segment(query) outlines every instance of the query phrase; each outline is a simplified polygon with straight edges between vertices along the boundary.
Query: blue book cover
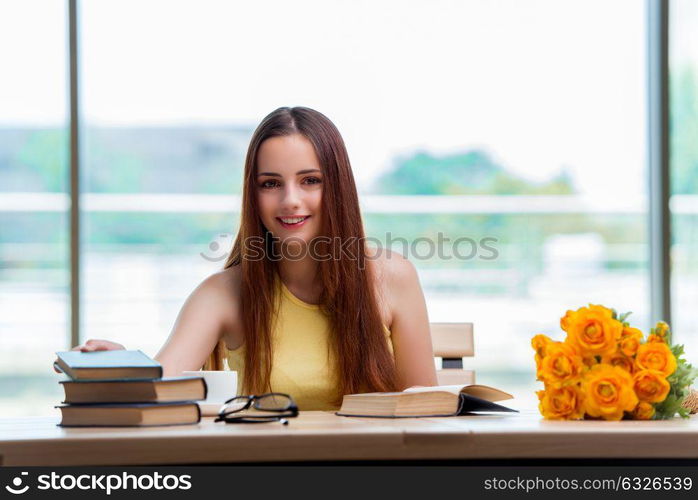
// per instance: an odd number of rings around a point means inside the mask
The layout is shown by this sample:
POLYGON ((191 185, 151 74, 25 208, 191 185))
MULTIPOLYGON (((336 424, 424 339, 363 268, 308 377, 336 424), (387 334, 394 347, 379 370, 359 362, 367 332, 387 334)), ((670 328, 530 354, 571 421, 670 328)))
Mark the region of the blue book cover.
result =
POLYGON ((105 350, 88 352, 74 351, 61 351, 56 353, 58 358, 54 364, 59 370, 75 380, 97 379, 113 379, 117 378, 130 379, 141 378, 145 379, 162 378, 162 365, 139 350, 105 350))
POLYGON ((105 350, 103 351, 82 352, 80 351, 63 351, 55 353, 68 365, 73 368, 96 368, 119 367, 125 368, 140 367, 156 367, 161 365, 140 350, 105 350))

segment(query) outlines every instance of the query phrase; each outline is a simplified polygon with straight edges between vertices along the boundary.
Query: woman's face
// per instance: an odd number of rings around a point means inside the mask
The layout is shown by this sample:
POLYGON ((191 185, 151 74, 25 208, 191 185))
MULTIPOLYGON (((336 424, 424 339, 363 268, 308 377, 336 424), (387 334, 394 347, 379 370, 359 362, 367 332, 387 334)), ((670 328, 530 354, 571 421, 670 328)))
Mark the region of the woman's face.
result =
POLYGON ((307 243, 320 234, 321 222, 321 204, 323 187, 323 176, 320 165, 311 142, 299 133, 288 136, 273 137, 264 141, 259 148, 257 159, 256 181, 258 202, 262 221, 266 228, 283 242, 288 243, 295 241, 307 243))

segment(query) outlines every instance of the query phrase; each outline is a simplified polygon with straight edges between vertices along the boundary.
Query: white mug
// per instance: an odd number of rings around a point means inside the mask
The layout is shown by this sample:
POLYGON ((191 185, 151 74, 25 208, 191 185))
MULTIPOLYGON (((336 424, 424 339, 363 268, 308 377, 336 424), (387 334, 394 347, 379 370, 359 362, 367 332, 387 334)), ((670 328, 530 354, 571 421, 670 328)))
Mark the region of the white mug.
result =
POLYGON ((199 376, 204 378, 208 389, 206 400, 199 402, 203 404, 222 404, 227 400, 237 395, 237 371, 183 371, 182 376, 199 376))

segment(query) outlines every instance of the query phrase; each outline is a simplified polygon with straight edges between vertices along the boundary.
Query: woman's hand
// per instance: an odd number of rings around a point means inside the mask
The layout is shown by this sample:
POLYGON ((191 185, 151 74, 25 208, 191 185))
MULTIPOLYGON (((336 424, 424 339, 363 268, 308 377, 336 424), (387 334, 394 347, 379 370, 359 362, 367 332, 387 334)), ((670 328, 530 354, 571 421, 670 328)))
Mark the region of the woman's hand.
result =
POLYGON ((89 339, 84 344, 73 347, 70 351, 80 351, 85 352, 107 350, 125 350, 124 346, 118 343, 112 342, 107 340, 95 339, 89 339))
MULTIPOLYGON (((124 346, 118 343, 112 342, 107 340, 95 339, 90 339, 83 344, 73 347, 70 351, 76 351, 87 352, 107 350, 123 350, 126 348, 124 346)), ((57 373, 61 373, 60 370, 57 370, 54 365, 54 370, 57 373)))

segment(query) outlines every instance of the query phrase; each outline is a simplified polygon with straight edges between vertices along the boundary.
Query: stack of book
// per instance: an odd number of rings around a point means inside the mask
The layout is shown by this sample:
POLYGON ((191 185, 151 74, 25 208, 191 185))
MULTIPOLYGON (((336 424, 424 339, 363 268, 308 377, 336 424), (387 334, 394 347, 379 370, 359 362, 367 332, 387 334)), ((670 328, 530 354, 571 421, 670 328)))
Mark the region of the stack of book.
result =
POLYGON ((86 352, 74 351, 58 352, 54 366, 69 378, 59 382, 64 387, 65 399, 58 407, 63 415, 59 426, 144 426, 194 424, 201 420, 200 406, 194 401, 206 399, 207 391, 205 380, 201 377, 162 377, 162 366, 139 350, 115 350, 86 352))

